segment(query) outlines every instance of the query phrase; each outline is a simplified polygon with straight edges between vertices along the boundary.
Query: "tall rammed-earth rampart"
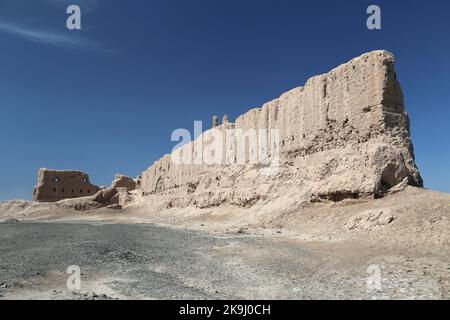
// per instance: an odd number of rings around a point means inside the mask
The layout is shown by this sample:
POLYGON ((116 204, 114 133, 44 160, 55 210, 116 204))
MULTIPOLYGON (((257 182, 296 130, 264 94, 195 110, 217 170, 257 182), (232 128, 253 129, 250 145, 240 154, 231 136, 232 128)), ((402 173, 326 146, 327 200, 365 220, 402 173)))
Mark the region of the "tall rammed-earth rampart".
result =
MULTIPOLYGON (((391 53, 379 50, 364 54, 324 74, 310 78, 304 86, 296 88, 265 104, 260 108, 253 109, 237 118, 235 123, 225 123, 211 130, 234 131, 255 129, 278 132, 277 141, 268 134, 268 157, 279 161, 280 169, 278 178, 270 177, 263 181, 274 184, 298 182, 298 187, 322 198, 336 199, 349 196, 354 197, 361 195, 380 195, 405 179, 411 185, 422 186, 422 180, 415 164, 413 149, 410 137, 408 116, 405 112, 402 91, 394 69, 394 58, 391 53), (286 180, 286 169, 290 172, 290 180, 286 180)), ((173 161, 173 155, 166 155, 143 172, 140 186, 144 193, 157 193, 187 187, 193 193, 206 190, 236 189, 243 180, 253 180, 255 175, 244 174, 255 163, 232 163, 225 161, 221 164, 209 164, 201 161, 195 164, 177 163, 173 161), (209 182, 212 176, 221 176, 214 185, 209 182), (240 173, 239 183, 232 178, 240 173)), ((203 159, 204 155, 195 148, 196 143, 208 144, 211 139, 211 131, 206 131, 195 141, 183 148, 183 154, 192 153, 190 158, 203 159)), ((237 155, 238 134, 223 134, 222 147, 237 155)))

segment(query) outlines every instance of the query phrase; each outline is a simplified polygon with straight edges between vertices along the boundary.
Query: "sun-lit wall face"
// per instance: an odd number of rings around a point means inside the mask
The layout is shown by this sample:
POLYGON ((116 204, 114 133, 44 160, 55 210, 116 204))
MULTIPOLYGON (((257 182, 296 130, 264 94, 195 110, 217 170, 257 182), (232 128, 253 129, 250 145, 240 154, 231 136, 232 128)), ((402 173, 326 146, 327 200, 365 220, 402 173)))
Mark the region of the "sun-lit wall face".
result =
POLYGON ((40 169, 38 179, 38 183, 33 192, 33 200, 41 202, 55 202, 64 199, 89 196, 93 195, 99 191, 101 188, 90 183, 89 176, 85 173, 78 171, 64 171, 56 170, 40 169))
POLYGON ((326 73, 309 79, 304 86, 293 89, 259 108, 255 108, 238 117, 234 123, 227 122, 218 126, 218 117, 214 115, 213 128, 203 133, 193 142, 188 143, 157 162, 142 174, 141 188, 147 193, 158 192, 194 183, 202 176, 233 165, 231 172, 238 172, 247 165, 268 166, 258 158, 260 149, 265 149, 270 160, 281 159, 280 163, 289 163, 296 168, 300 179, 308 182, 318 195, 332 194, 337 195, 378 195, 406 179, 410 185, 422 186, 422 179, 414 161, 413 149, 409 135, 409 120, 404 108, 402 91, 394 67, 394 56, 387 51, 379 50, 362 55, 326 73), (262 132, 276 133, 267 139, 262 139, 262 132), (272 141, 276 135, 277 148, 266 141, 272 141), (210 150, 211 145, 216 146, 214 152, 210 150), (235 162, 229 162, 234 157, 235 162))

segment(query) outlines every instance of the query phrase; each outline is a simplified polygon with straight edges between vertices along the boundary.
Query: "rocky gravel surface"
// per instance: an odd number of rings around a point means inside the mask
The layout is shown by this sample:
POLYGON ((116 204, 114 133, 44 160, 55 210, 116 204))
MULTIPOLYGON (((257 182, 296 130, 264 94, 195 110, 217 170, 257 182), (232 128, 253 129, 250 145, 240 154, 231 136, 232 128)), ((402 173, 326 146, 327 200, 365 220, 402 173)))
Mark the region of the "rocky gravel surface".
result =
POLYGON ((62 223, 22 222, 12 220, 0 224, 0 299, 69 299, 80 300, 137 299, 449 299, 450 262, 446 254, 419 254, 398 249, 381 248, 368 243, 336 241, 309 242, 294 240, 277 231, 258 234, 245 230, 219 234, 147 224, 108 224, 97 222, 66 222, 62 223), (67 280, 72 275, 66 273, 68 266, 79 266, 81 273, 80 289, 67 288, 67 280))

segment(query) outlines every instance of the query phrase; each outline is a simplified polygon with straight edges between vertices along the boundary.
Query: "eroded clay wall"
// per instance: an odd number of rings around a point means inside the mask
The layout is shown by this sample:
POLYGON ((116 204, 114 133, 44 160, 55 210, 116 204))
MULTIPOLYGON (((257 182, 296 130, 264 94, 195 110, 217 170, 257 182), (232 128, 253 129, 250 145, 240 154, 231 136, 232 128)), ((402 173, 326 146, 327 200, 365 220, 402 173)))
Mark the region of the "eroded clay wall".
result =
POLYGON ((37 186, 33 189, 33 200, 41 202, 54 202, 65 199, 72 198, 91 196, 98 192, 101 188, 90 183, 88 175, 84 172, 71 170, 67 171, 59 170, 51 170, 43 168, 39 170, 37 186))
MULTIPOLYGON (((404 111, 403 96, 394 69, 394 56, 386 51, 375 51, 363 55, 330 71, 326 74, 310 78, 304 87, 296 88, 284 94, 279 98, 265 104, 260 108, 253 109, 237 118, 235 124, 220 125, 219 130, 234 128, 243 130, 254 129, 279 129, 279 146, 281 161, 296 159, 304 159, 328 150, 342 150, 349 146, 360 144, 388 135, 394 147, 398 147, 411 174, 410 181, 420 186, 421 180, 414 162, 414 157, 409 137, 409 127, 408 118, 404 111)), ((170 155, 166 155, 142 174, 141 190, 149 193, 162 191, 193 182, 201 174, 210 171, 212 167, 204 164, 177 165, 173 162, 170 155)), ((364 153, 358 154, 358 150, 352 150, 352 158, 359 157, 358 166, 364 166, 364 153)), ((194 153, 194 142, 183 148, 183 152, 194 153)), ((198 139, 204 140, 207 132, 198 139)), ((316 163, 318 157, 312 157, 316 163)))

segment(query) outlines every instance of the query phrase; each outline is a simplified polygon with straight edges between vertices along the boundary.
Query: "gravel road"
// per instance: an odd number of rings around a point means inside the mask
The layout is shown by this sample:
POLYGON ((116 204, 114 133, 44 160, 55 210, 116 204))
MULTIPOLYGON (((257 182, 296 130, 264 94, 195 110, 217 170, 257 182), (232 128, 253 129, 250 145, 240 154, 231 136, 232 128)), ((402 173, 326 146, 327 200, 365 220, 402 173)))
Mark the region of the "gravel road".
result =
POLYGON ((52 223, 11 222, 0 223, 0 299, 390 299, 448 299, 449 261, 444 257, 410 254, 357 243, 336 242, 306 243, 278 235, 235 233, 216 234, 147 224, 111 224, 84 222, 52 223), (66 283, 69 276, 65 271, 72 265, 79 266, 81 273, 81 289, 68 289, 66 283), (381 279, 368 288, 367 279, 379 274, 381 279))

